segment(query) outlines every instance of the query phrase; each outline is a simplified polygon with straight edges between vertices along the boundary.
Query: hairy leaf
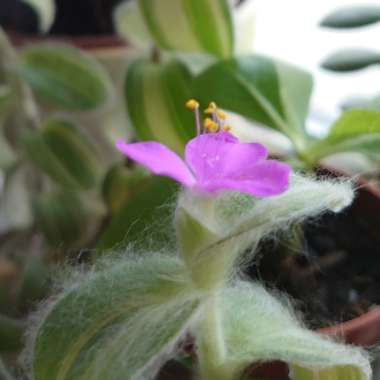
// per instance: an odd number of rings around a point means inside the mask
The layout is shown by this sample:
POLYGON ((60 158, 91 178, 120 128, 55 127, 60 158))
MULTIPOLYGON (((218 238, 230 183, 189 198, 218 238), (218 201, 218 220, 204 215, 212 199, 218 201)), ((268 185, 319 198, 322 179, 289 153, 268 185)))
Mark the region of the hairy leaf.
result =
MULTIPOLYGON (((204 248, 203 239, 199 241, 199 247, 195 242, 191 251, 193 276, 198 277, 204 286, 208 288, 222 284, 235 264, 244 263, 247 255, 251 256, 255 254, 255 248, 259 241, 269 234, 289 228, 292 223, 299 222, 309 217, 313 217, 327 211, 338 212, 349 205, 353 198, 353 190, 348 182, 319 181, 311 178, 293 175, 291 179, 289 189, 281 195, 258 199, 248 195, 234 192, 226 193, 213 201, 211 200, 211 205, 206 206, 203 200, 186 193, 179 199, 178 210, 184 209, 193 219, 188 230, 182 229, 180 237, 182 242, 186 241, 185 237, 190 240, 194 233, 194 226, 197 228, 204 227, 208 245, 204 248), (211 274, 208 268, 214 268, 211 274), (250 251, 246 252, 249 247, 250 251)), ((177 219, 177 223, 182 221, 177 219)))
POLYGON ((126 81, 125 90, 128 112, 139 138, 145 140, 155 140, 163 143, 178 153, 182 154, 186 143, 196 132, 192 113, 185 107, 185 103, 190 97, 191 74, 183 64, 175 60, 160 64, 144 60, 137 60, 129 68, 126 81))
POLYGON ((364 5, 358 4, 354 5, 342 7, 335 10, 323 18, 320 24, 321 26, 333 28, 352 28, 364 26, 372 24, 380 21, 380 6, 376 5, 364 5))
POLYGON ((234 368, 237 373, 241 372, 251 364, 277 360, 283 361, 291 365, 291 379, 298 380, 318 379, 323 380, 332 379, 341 380, 345 379, 362 380, 369 380, 371 372, 368 358, 360 348, 356 348, 337 343, 328 338, 305 329, 295 317, 288 303, 279 301, 259 284, 240 282, 235 287, 227 289, 223 295, 225 343, 228 350, 226 368, 234 368))
POLYGON ((79 283, 72 286, 51 305, 45 318, 38 329, 34 344, 33 373, 35 380, 58 379, 62 380, 113 379, 153 379, 159 368, 162 361, 171 356, 178 339, 182 337, 191 321, 197 314, 198 300, 185 291, 187 286, 180 275, 184 268, 176 259, 153 255, 135 260, 125 259, 104 268, 100 271, 91 272, 79 283))
POLYGON ((114 216, 98 242, 97 247, 100 253, 121 243, 124 245, 129 242, 134 242, 137 238, 141 238, 148 247, 151 243, 151 234, 155 235, 155 240, 162 241, 166 238, 166 232, 167 224, 165 224, 165 232, 160 230, 160 224, 157 228, 156 234, 151 229, 148 236, 145 231, 149 226, 154 227, 157 222, 161 223, 166 221, 171 213, 171 209, 167 203, 171 201, 177 190, 177 186, 170 179, 162 177, 151 177, 141 188, 132 195, 118 212, 114 216))
POLYGON ((212 99, 220 106, 272 128, 278 129, 298 143, 305 135, 304 124, 307 113, 312 87, 312 79, 309 73, 284 63, 264 56, 254 55, 220 61, 207 69, 196 78, 193 89, 195 96, 206 105, 212 99))
POLYGON ((344 49, 333 53, 326 58, 322 63, 322 67, 328 70, 336 71, 341 72, 351 71, 363 69, 371 65, 378 64, 380 63, 380 53, 376 51, 365 49, 361 49, 344 49))
POLYGON ((60 44, 41 44, 34 45, 24 50, 21 56, 21 62, 16 69, 19 76, 24 79, 41 98, 49 104, 69 110, 89 110, 104 105, 109 99, 113 91, 110 79, 106 71, 89 55, 71 46, 60 44))

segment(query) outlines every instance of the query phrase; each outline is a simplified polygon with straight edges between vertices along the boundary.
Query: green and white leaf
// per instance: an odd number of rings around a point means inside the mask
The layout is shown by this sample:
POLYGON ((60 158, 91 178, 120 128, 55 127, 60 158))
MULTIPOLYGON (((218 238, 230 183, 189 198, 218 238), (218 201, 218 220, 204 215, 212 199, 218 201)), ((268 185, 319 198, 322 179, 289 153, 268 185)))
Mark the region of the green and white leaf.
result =
POLYGON ((198 52, 207 53, 221 57, 231 56, 234 48, 234 42, 231 9, 227 0, 210 0, 198 1, 176 0, 139 0, 132 4, 122 4, 115 12, 116 27, 120 34, 133 41, 146 43, 151 38, 158 47, 170 50, 186 52, 198 52))
POLYGON ((333 28, 351 28, 360 27, 372 24, 380 21, 380 6, 374 4, 364 5, 358 4, 354 5, 342 7, 335 10, 323 18, 320 24, 321 26, 333 28))
POLYGON ((26 152, 32 161, 56 182, 65 187, 79 189, 88 189, 93 187, 99 182, 102 170, 102 165, 99 161, 96 154, 96 148, 85 135, 80 132, 79 129, 69 122, 61 119, 50 119, 43 124, 40 130, 34 131, 30 131, 24 135, 23 139, 26 152))
POLYGON ((49 44, 36 44, 24 50, 21 55, 21 61, 16 70, 17 74, 28 83, 38 96, 50 105, 73 111, 83 111, 93 109, 102 106, 109 101, 113 95, 113 86, 108 74, 104 68, 92 57, 88 54, 67 44, 49 44))
POLYGON ((163 143, 181 155, 188 140, 195 136, 196 131, 193 113, 185 108, 185 103, 191 96, 190 89, 192 78, 190 73, 183 63, 174 60, 164 63, 155 63, 144 60, 136 60, 129 68, 126 81, 125 92, 129 116, 140 139, 145 140, 154 140, 163 143))
POLYGON ((338 343, 327 337, 307 330, 296 318, 287 301, 277 299, 257 283, 238 282, 234 287, 225 290, 222 298, 223 302, 224 328, 227 351, 225 366, 227 370, 233 369, 236 374, 240 373, 253 363, 259 363, 277 360, 284 361, 290 365, 291 379, 296 380, 333 380, 370 380, 371 372, 368 357, 362 349, 345 345, 338 343))
POLYGON ((324 60, 321 65, 324 68, 328 70, 340 72, 345 72, 358 70, 366 68, 366 67, 380 63, 380 53, 376 51, 367 49, 358 48, 354 49, 343 49, 333 53, 324 60))
POLYGON ((144 47, 148 47, 153 45, 153 39, 150 34, 149 30, 146 25, 138 1, 123 1, 115 9, 113 13, 113 18, 116 31, 120 36, 125 37, 128 41, 137 46, 144 47))
POLYGON ((33 366, 33 375, 35 380, 58 379, 62 380, 113 379, 154 379, 163 361, 171 357, 179 338, 183 338, 190 324, 198 314, 198 299, 186 290, 188 286, 181 273, 184 269, 181 263, 174 258, 163 257, 156 253, 135 260, 126 258, 100 270, 91 272, 79 283, 73 285, 51 305, 45 318, 38 328, 34 343, 33 366))
POLYGON ((21 0, 29 5, 34 9, 38 16, 39 20, 39 29, 43 32, 47 32, 50 28, 53 23, 55 17, 56 9, 54 0, 21 0))
POLYGON ((195 79, 193 87, 194 95, 206 105, 211 100, 215 101, 220 107, 230 110, 266 126, 279 130, 292 139, 294 143, 302 145, 306 135, 304 127, 305 120, 308 110, 312 87, 312 78, 310 74, 294 66, 260 55, 254 55, 220 61, 207 69, 195 79))
POLYGON ((323 157, 336 153, 343 152, 357 152, 365 154, 374 158, 380 158, 380 112, 373 110, 365 110, 354 109, 344 112, 342 115, 331 127, 328 135, 323 139, 314 144, 307 153, 316 161, 323 157))

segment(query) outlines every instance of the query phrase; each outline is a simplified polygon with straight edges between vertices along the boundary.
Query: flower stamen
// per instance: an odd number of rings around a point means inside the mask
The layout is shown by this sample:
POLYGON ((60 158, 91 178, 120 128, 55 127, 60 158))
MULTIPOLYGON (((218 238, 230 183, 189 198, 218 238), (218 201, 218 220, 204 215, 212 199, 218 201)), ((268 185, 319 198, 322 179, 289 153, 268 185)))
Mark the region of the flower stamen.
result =
POLYGON ((199 108, 199 104, 195 99, 191 99, 187 101, 185 105, 186 107, 194 112, 196 128, 197 132, 197 136, 199 136, 201 132, 201 126, 199 108))

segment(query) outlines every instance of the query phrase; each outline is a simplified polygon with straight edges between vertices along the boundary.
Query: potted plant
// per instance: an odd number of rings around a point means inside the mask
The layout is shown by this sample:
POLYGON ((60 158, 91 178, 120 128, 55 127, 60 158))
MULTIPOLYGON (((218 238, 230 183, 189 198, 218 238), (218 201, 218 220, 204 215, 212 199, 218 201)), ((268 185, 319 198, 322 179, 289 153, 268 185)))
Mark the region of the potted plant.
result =
POLYGON ((257 143, 242 143, 230 133, 219 110, 212 103, 208 110, 214 119, 203 133, 200 129, 198 103, 192 99, 186 104, 195 112, 197 136, 186 145, 185 160, 159 142, 141 142, 129 144, 120 139, 116 146, 122 153, 150 169, 155 174, 169 176, 183 186, 177 197, 173 211, 174 228, 165 224, 176 238, 167 240, 166 245, 139 251, 138 244, 103 258, 85 273, 76 270, 65 272, 65 284, 59 286, 60 291, 36 313, 34 332, 30 336, 30 347, 25 355, 34 379, 59 378, 128 378, 154 379, 166 360, 183 355, 183 345, 190 341, 196 354, 194 372, 202 379, 239 379, 252 363, 281 360, 289 364, 292 379, 306 379, 318 377, 370 379, 369 360, 361 349, 343 345, 305 329, 296 317, 288 300, 279 294, 266 290, 259 281, 247 281, 241 270, 257 253, 259 242, 271 233, 288 227, 293 222, 328 211, 339 212, 350 204, 354 194, 349 181, 318 180, 292 172, 289 165, 267 158, 266 147, 257 143))
MULTIPOLYGON (((205 103, 214 98, 226 108, 237 112, 271 128, 278 129, 292 139, 295 147, 291 162, 296 166, 308 169, 317 166, 321 157, 336 151, 347 150, 357 150, 376 155, 377 147, 379 115, 375 112, 353 111, 342 116, 333 128, 329 137, 322 141, 316 141, 309 137, 303 127, 308 105, 308 100, 311 90, 311 79, 308 74, 297 68, 261 56, 236 57, 230 9, 225 1, 205 2, 201 4, 202 15, 217 7, 219 18, 214 19, 210 29, 210 19, 194 17, 200 12, 196 4, 191 4, 189 10, 182 1, 177 3, 178 8, 176 13, 170 13, 172 2, 163 5, 160 1, 160 7, 142 8, 137 7, 137 2, 131 2, 118 8, 115 15, 118 30, 124 34, 135 33, 136 43, 140 43, 143 49, 139 50, 139 60, 129 65, 125 86, 125 95, 129 116, 140 140, 157 140, 167 145, 178 154, 182 154, 184 147, 197 133, 190 120, 191 115, 181 106, 192 94, 196 94, 205 103), (175 19, 186 16, 191 27, 178 29, 175 19), (125 22, 125 20, 142 20, 143 29, 136 30, 136 24, 125 22), (151 46, 152 40, 161 49, 143 50, 147 45, 151 46), (173 19, 162 18, 159 10, 168 10, 164 13, 173 19), (168 39, 164 42, 160 36, 163 32, 168 39), (369 129, 369 123, 373 128, 369 129)), ((167 248, 167 242, 172 243, 170 250, 178 255, 183 253, 172 247, 181 242, 182 237, 157 225, 159 220, 165 220, 170 226, 173 216, 171 207, 161 207, 158 213, 151 210, 175 196, 176 188, 171 181, 157 177, 149 177, 138 169, 134 169, 130 161, 114 168, 109 166, 109 161, 101 160, 105 167, 101 175, 95 174, 96 179, 94 185, 82 192, 78 202, 71 198, 65 199, 59 198, 46 201, 39 205, 39 209, 46 210, 44 223, 40 224, 47 233, 51 232, 52 220, 59 221, 57 231, 61 229, 62 213, 51 214, 51 204, 57 211, 56 205, 70 205, 58 209, 71 216, 75 216, 74 220, 68 219, 66 235, 56 234, 55 244, 66 237, 74 236, 71 227, 98 226, 93 232, 93 240, 82 243, 87 248, 98 247, 97 252, 77 256, 78 251, 74 249, 74 262, 83 265, 78 268, 90 266, 90 273, 86 274, 74 269, 64 273, 72 282, 68 285, 63 285, 63 293, 59 293, 54 301, 46 308, 41 309, 42 318, 36 317, 36 321, 44 321, 33 330, 38 333, 37 341, 32 339, 29 348, 34 347, 34 357, 26 353, 27 362, 33 361, 35 376, 49 377, 60 376, 75 376, 83 370, 88 371, 85 376, 98 376, 97 365, 101 366, 113 365, 114 361, 113 352, 119 348, 108 342, 109 332, 120 333, 120 345, 124 346, 123 332, 130 333, 130 326, 136 334, 134 338, 146 344, 152 343, 151 349, 155 349, 157 343, 137 337, 138 329, 135 324, 141 316, 141 323, 146 322, 152 326, 151 331, 156 329, 155 319, 147 320, 155 314, 167 317, 166 300, 173 300, 173 317, 182 311, 182 306, 176 311, 176 297, 171 298, 170 293, 177 294, 177 280, 185 285, 183 296, 192 298, 199 291, 193 285, 193 281, 188 282, 182 276, 186 271, 174 275, 173 288, 169 284, 163 295, 163 308, 159 308, 160 291, 154 294, 158 301, 144 303, 144 295, 151 296, 145 292, 145 281, 150 287, 159 275, 158 283, 161 284, 161 274, 168 275, 170 284, 172 280, 172 272, 161 271, 160 256, 156 262, 146 253, 154 250, 150 242, 156 242, 160 251, 167 248), (139 251, 144 253, 141 263, 130 261, 129 257, 125 257, 121 248, 122 256, 113 263, 112 249, 123 240, 122 247, 136 240, 139 251), (129 279, 135 279, 141 293, 136 294, 137 305, 140 301, 152 311, 145 315, 145 311, 138 312, 129 319, 129 300, 134 300, 134 295, 129 291, 129 279), (53 350, 47 354, 44 339, 56 338, 61 333, 67 335, 62 344, 67 346, 60 352, 53 350), (91 345, 95 341, 76 341, 76 329, 80 329, 93 338, 92 331, 96 334, 100 346, 105 345, 110 349, 106 354, 101 347, 91 345), (94 216, 78 220, 80 207, 89 204, 83 200, 90 201, 90 211, 97 211, 100 215, 99 223, 94 223, 94 216), (94 321, 94 331, 88 323, 91 319, 90 312, 94 311, 94 318, 100 314, 100 320, 94 321), (146 234, 148 221, 157 227, 152 234, 146 234), (120 304, 124 299, 128 299, 126 314, 120 304), (108 318, 113 321, 114 315, 120 324, 107 324, 108 318), (128 271, 131 267, 130 277, 123 278, 124 270, 128 271), (106 284, 104 291, 109 293, 101 293, 100 282, 106 284), (58 368, 63 357, 67 367, 58 368), (74 357, 76 352, 82 355, 78 362, 74 357), (65 355, 66 349, 73 354, 71 358, 65 355), (83 311, 82 318, 78 318, 78 310, 83 311), (118 301, 112 306, 106 301, 118 301), (97 355, 104 356, 103 360, 99 360, 97 355), (99 314, 95 310, 99 302, 99 314), (121 320, 126 316, 125 325, 121 320), (91 362, 88 370, 84 367, 91 362), (93 291, 95 298, 89 297, 93 291), (150 309, 150 304, 158 307, 150 309), (191 292, 186 291, 189 284, 191 292), (118 285, 123 287, 120 293, 118 285), (45 371, 52 371, 47 376, 45 371), (107 312, 116 313, 109 316, 107 312), (119 266, 121 272, 116 272, 119 266), (102 328, 109 327, 109 331, 102 328), (80 365, 82 358, 84 365, 80 365), (56 325, 59 331, 54 330, 56 325), (66 313, 61 313, 62 308, 66 313), (118 284, 118 278, 122 281, 118 284)), ((43 106, 39 109, 43 115, 51 114, 52 106, 60 108, 64 105, 65 116, 70 115, 69 120, 64 118, 64 122, 83 119, 83 112, 90 101, 90 108, 94 109, 93 119, 99 119, 98 105, 107 106, 109 82, 104 76, 104 72, 90 59, 75 49, 62 48, 61 45, 36 45, 28 48, 20 54, 20 64, 14 64, 18 69, 9 84, 28 88, 27 92, 33 91, 39 101, 44 98, 43 106), (87 87, 83 88, 82 75, 87 81, 87 87), (68 100, 61 94, 71 95, 68 100), (61 104, 63 98, 66 104, 61 104)), ((248 213, 255 219, 256 207, 272 206, 278 202, 283 202, 287 214, 291 215, 291 209, 298 210, 305 216, 314 215, 319 211, 334 208, 329 202, 340 204, 339 209, 344 206, 338 202, 341 196, 348 202, 342 202, 347 205, 352 194, 347 184, 338 181, 336 185, 324 182, 320 183, 311 179, 296 176, 289 189, 283 196, 259 199, 241 195, 221 194, 217 196, 197 196, 191 192, 184 192, 181 196, 177 210, 181 209, 183 201, 186 205, 185 209, 196 212, 189 216, 194 219, 194 225, 190 218, 189 228, 193 226, 196 230, 188 233, 192 236, 204 235, 204 222, 210 222, 211 234, 216 233, 215 239, 224 239, 223 233, 229 230, 227 225, 224 232, 218 230, 219 224, 231 217, 231 229, 248 221, 248 213), (230 216, 213 214, 214 202, 218 204, 217 209, 231 208, 233 212, 230 216), (296 206, 286 199, 286 194, 304 200, 296 206), (310 196, 315 195, 315 199, 303 198, 303 192, 311 190, 310 196), (204 202, 209 200, 211 205, 203 208, 204 202), (319 202, 326 202, 323 207, 317 206, 319 202), (248 209, 246 214, 238 206, 248 209), (194 201, 193 206, 186 203, 194 201), (217 230, 212 230, 215 223, 217 230), (210 214, 202 214, 208 210, 210 214), (199 230, 196 223, 200 223, 199 230), (222 207, 218 207, 221 201, 222 207)), ((88 169, 97 168, 93 163, 91 149, 89 151, 87 138, 94 142, 93 129, 83 129, 84 135, 75 133, 60 119, 60 123, 39 126, 34 133, 22 139, 23 143, 20 152, 27 153, 31 164, 40 171, 48 190, 59 188, 72 188, 72 181, 66 182, 74 175, 75 180, 88 185, 88 169), (62 152, 56 148, 63 149, 59 144, 52 144, 52 140, 64 142, 65 148, 72 147, 71 143, 75 141, 74 148, 75 156, 69 148, 62 152), (76 167, 74 163, 77 157, 86 170, 70 172, 76 167), (57 175, 57 168, 61 169, 63 165, 66 170, 57 175), (52 129, 59 140, 51 139, 52 129), (55 169, 50 169, 53 162, 55 169)), ((373 205, 378 203, 376 192, 371 189, 361 189, 352 208, 348 210, 348 215, 360 215, 364 206, 370 204, 364 218, 376 220, 377 211, 373 205)), ((359 350, 350 350, 337 345, 344 358, 346 352, 350 358, 344 364, 358 365, 355 375, 364 378, 368 373, 366 356, 359 350), (358 364, 354 358, 360 359, 358 364)), ((286 253, 281 259, 273 260, 273 255, 264 255, 263 268, 267 259, 269 268, 273 263, 273 268, 284 268, 283 263, 291 263, 299 259, 298 255, 290 255, 289 250, 279 249, 286 253)), ((207 110, 210 115, 206 122, 212 136, 212 130, 221 126, 213 118, 223 119, 223 113, 218 113, 212 105, 207 110)), ((231 280, 222 276, 214 289, 221 292, 235 286, 235 281, 241 282, 236 278, 231 280)), ((362 319, 371 320, 371 326, 378 326, 378 311, 368 313, 353 323, 360 326, 362 319)), ((325 356, 319 364, 309 362, 307 357, 296 363, 318 369, 322 366, 330 367, 325 356)), ((107 156, 114 158, 116 153, 109 149, 109 141, 127 133, 119 129, 107 139, 107 156)), ((299 241, 296 245, 299 249, 305 240, 299 239, 299 234, 293 232, 286 236, 286 246, 290 242, 299 241)), ((107 372, 108 368, 102 368, 99 377, 103 375, 121 377, 119 370, 126 369, 115 364, 115 372, 107 372)), ((185 330, 180 327, 181 331, 192 331, 194 337, 197 326, 193 325, 192 312, 185 330), (191 330, 186 328, 191 325, 191 330)), ((352 342, 366 345, 377 341, 379 337, 372 333, 368 341, 352 341, 352 342)), ((139 349, 145 350, 147 346, 136 346, 136 356, 129 351, 127 355, 139 362, 139 349)), ((195 301, 194 312, 204 308, 203 295, 195 301)), ((290 318, 289 324, 302 334, 299 323, 290 318)), ((234 273, 240 266, 226 265, 226 273, 234 273)), ((234 376, 244 368, 242 364, 228 375, 228 368, 225 376, 234 376)), ((183 267, 183 260, 177 257, 173 262, 174 267, 183 267)), ((260 240, 258 236, 248 244, 253 248, 260 240)), ((157 327, 157 332, 162 332, 159 338, 168 341, 163 337, 167 332, 157 327)), ((320 338, 312 334, 305 341, 306 345, 309 338, 320 342, 320 338)), ((64 261, 69 250, 65 246, 61 257, 64 261)), ((125 351, 121 351, 119 364, 126 359, 125 351)), ((257 359, 251 357, 245 361, 244 367, 257 359)), ((285 357, 275 355, 267 359, 282 359, 287 361, 285 357)), ((366 229, 362 236, 371 236, 372 230, 366 229)), ((256 269, 251 264, 247 270, 251 275, 256 269)), ((240 127, 234 125, 230 132, 235 134, 240 127)), ((147 376, 153 376, 156 371, 149 368, 147 376)), ((265 251, 265 247, 260 246, 256 253, 265 251)), ((177 354, 183 352, 182 347, 173 351, 177 354)), ((276 230, 276 225, 268 224, 268 228, 276 230)), ((164 258, 163 265, 173 265, 164 258)), ((282 309, 285 316, 290 314, 286 308, 282 309)), ((239 240, 235 250, 242 249, 239 240)), ((287 360, 292 363, 294 351, 287 360)), ((201 264, 199 269, 208 269, 206 265, 201 264)), ((164 356, 158 355, 156 359, 165 360, 164 356)), ((98 154, 106 154, 98 147, 98 154)), ((282 305, 272 298, 275 305, 282 305)), ((176 219, 177 231, 179 231, 178 219, 176 219)), ((352 330, 349 328, 344 330, 351 334, 352 330)), ((4 89, 6 95, 8 89, 6 85, 4 89)), ((264 148, 256 147, 264 153, 264 148)), ((115 160, 120 163, 120 155, 115 160)), ((354 332, 361 331, 356 326, 354 332)), ((311 376, 309 371, 303 376, 311 376)), ((285 224, 290 220, 283 218, 285 224)), ((49 349, 53 346, 49 340, 49 349)), ((84 237, 80 232, 78 238, 84 237)), ((178 319, 187 320, 185 316, 178 319)), ((259 284, 257 289, 263 289, 259 284)), ((339 360, 334 355, 333 360, 339 360)), ((194 111, 200 110, 195 106, 194 111)), ((236 141, 237 147, 241 144, 236 141)), ((230 260, 227 254, 226 261, 230 260)), ((128 248, 134 252, 134 248, 128 248)), ((170 338, 172 332, 168 332, 170 338)))

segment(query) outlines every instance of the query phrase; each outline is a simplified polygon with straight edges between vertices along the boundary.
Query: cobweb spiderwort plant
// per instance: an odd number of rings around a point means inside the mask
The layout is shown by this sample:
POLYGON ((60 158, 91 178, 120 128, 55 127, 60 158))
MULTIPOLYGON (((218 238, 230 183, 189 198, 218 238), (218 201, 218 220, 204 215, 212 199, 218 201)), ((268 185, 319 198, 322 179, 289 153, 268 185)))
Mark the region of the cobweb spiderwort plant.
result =
POLYGON ((206 111, 209 115, 201 126, 198 102, 191 101, 187 104, 196 114, 197 136, 187 143, 184 160, 163 145, 153 142, 127 144, 122 141, 117 141, 117 148, 130 158, 150 169, 153 173, 171 177, 181 184, 173 217, 176 248, 173 252, 172 245, 147 252, 138 251, 134 245, 119 255, 106 255, 86 274, 81 273, 69 278, 61 293, 42 307, 35 328, 31 329, 29 349, 25 356, 36 380, 130 379, 135 380, 155 379, 164 363, 181 355, 181 346, 191 338, 197 360, 194 364, 194 379, 209 380, 239 380, 250 365, 276 360, 288 362, 290 378, 295 379, 346 379, 369 380, 371 375, 368 357, 362 349, 345 345, 308 330, 296 316, 285 296, 269 291, 259 281, 248 281, 242 274, 245 263, 254 260, 257 244, 264 238, 303 220, 327 211, 338 212, 350 204, 354 196, 351 184, 346 181, 322 181, 292 173, 287 164, 268 159, 266 149, 261 145, 240 143, 225 122, 225 115, 212 102, 206 111))

